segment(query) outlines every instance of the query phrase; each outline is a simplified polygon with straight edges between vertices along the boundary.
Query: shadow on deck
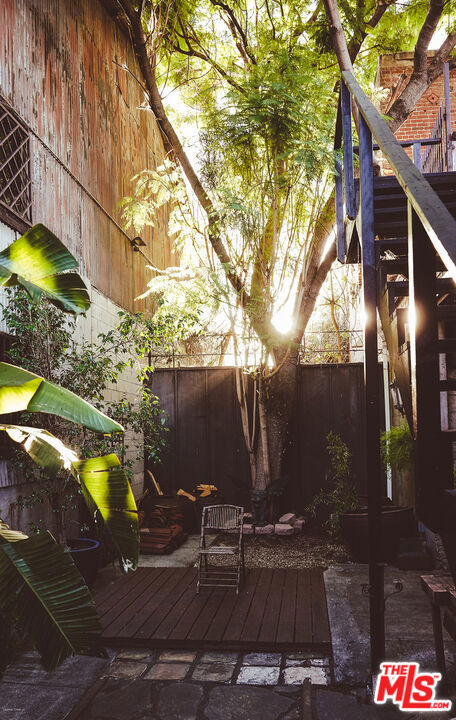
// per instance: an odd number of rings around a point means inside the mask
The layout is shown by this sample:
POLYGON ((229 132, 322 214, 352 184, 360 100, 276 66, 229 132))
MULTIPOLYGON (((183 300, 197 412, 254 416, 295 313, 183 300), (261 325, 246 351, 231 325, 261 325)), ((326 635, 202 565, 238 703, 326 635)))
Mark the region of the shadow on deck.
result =
POLYGON ((103 630, 103 639, 107 645, 116 646, 123 645, 166 648, 231 649, 265 651, 290 651, 317 646, 327 650, 330 643, 330 633, 322 569, 287 570, 257 569, 247 571, 245 583, 238 597, 233 590, 204 588, 196 596, 196 570, 192 568, 168 568, 142 568, 124 577, 94 596, 103 630))

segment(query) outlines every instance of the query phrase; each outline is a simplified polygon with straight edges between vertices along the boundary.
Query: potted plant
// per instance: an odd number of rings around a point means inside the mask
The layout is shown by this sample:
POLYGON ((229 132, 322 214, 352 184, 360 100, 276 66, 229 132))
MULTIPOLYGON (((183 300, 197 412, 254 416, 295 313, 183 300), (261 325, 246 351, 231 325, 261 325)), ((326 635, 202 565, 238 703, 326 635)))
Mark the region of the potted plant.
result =
POLYGON ((327 450, 330 462, 329 468, 325 477, 328 488, 320 491, 307 509, 316 517, 318 513, 323 514, 321 508, 327 508, 326 516, 329 512, 329 517, 323 522, 330 534, 336 536, 340 534, 340 517, 342 513, 346 513, 357 509, 359 505, 359 499, 357 490, 353 480, 352 467, 352 454, 345 442, 341 439, 339 435, 331 431, 327 436, 327 450))
MULTIPOLYGON (((327 525, 332 535, 340 535, 349 547, 354 559, 359 562, 368 562, 369 554, 368 511, 357 492, 352 475, 352 453, 342 439, 336 434, 331 432, 327 437, 327 447, 330 460, 330 467, 327 478, 333 487, 318 494, 310 507, 315 515, 315 508, 322 504, 328 505, 332 511, 327 525)), ((380 562, 394 562, 398 553, 400 537, 410 536, 414 531, 414 518, 412 508, 393 505, 385 498, 382 507, 382 526, 380 542, 380 562)))

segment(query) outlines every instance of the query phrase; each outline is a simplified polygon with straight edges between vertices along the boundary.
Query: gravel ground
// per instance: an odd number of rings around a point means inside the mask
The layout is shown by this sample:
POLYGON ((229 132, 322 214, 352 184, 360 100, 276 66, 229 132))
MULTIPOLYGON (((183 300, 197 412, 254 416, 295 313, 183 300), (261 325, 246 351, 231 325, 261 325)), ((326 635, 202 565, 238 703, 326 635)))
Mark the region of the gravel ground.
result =
MULTIPOLYGON (((326 534, 315 529, 302 534, 291 536, 244 536, 245 563, 247 568, 289 568, 296 569, 316 567, 326 567, 332 564, 350 562, 350 553, 343 544, 336 542, 326 534)), ((231 566, 234 560, 229 556, 211 556, 210 565, 231 566)), ((231 535, 219 535, 214 540, 215 544, 232 545, 236 543, 231 535)))

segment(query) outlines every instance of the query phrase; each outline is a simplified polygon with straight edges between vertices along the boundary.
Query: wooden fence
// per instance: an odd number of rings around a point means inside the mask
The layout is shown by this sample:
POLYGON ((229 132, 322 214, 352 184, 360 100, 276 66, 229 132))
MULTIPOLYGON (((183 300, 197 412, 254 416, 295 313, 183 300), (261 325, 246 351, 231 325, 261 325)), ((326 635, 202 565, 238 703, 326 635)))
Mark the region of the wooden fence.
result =
MULTIPOLYGON (((168 417, 167 448, 161 464, 153 468, 154 473, 166 492, 173 492, 181 487, 188 491, 200 483, 209 483, 218 486, 227 502, 248 503, 249 463, 244 443, 236 394, 234 368, 196 368, 156 369, 152 377, 152 390, 158 397, 168 417)), ((339 365, 304 365, 300 367, 298 387, 298 408, 295 446, 288 468, 290 482, 284 500, 285 506, 302 511, 324 484, 329 461, 326 450, 326 435, 332 430, 340 434, 353 452, 353 465, 359 491, 365 492, 364 455, 363 365, 354 363, 339 365)))

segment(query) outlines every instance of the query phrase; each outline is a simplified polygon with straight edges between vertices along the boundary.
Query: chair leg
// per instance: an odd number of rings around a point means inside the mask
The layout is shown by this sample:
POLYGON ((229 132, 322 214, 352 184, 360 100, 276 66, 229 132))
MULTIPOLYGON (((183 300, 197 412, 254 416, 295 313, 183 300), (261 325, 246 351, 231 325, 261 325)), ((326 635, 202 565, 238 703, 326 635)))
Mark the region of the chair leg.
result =
POLYGON ((200 587, 201 573, 201 554, 198 555, 197 572, 197 584, 196 593, 199 594, 200 587))

